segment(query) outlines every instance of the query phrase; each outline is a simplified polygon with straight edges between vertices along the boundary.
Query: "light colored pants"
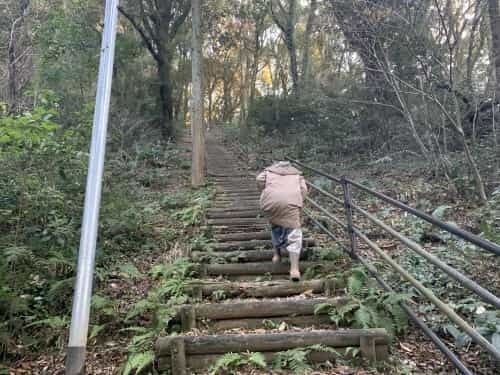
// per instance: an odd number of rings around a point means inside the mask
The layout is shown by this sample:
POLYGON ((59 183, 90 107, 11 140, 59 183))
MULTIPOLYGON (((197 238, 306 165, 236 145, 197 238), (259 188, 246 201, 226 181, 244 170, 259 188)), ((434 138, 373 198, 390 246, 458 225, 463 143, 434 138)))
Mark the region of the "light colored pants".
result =
POLYGON ((303 237, 301 228, 285 228, 281 226, 277 225, 273 225, 271 230, 273 244, 276 248, 281 250, 286 249, 290 253, 295 253, 300 254, 302 247, 302 241, 303 237))

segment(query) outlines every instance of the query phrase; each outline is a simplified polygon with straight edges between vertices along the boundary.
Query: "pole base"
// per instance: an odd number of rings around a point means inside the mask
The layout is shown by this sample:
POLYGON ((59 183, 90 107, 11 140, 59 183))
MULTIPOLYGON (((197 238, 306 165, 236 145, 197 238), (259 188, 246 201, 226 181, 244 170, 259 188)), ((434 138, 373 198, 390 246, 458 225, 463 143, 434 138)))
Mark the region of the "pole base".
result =
POLYGON ((66 366, 65 375, 85 375, 85 363, 86 347, 68 347, 66 361, 66 366))

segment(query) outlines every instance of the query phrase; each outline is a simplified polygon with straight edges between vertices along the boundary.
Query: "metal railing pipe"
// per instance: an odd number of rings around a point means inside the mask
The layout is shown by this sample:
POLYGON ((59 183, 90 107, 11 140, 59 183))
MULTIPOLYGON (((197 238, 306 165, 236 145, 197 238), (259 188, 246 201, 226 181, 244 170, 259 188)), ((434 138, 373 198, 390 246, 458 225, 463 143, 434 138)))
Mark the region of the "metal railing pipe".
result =
POLYGON ((317 169, 304 164, 296 160, 286 157, 285 159, 302 167, 312 171, 326 178, 338 183, 338 184, 342 183, 340 179, 321 171, 317 169))
POLYGON ((351 207, 366 217, 376 225, 380 227, 395 237, 411 249, 442 270, 448 275, 465 287, 475 293, 486 302, 500 309, 500 298, 499 298, 472 280, 444 262, 434 255, 428 252, 415 242, 395 230, 394 229, 360 207, 353 204, 351 207))
POLYGON ((384 194, 371 189, 349 179, 346 179, 348 183, 357 188, 373 195, 388 203, 414 215, 436 226, 480 247, 497 255, 500 255, 500 246, 492 242, 452 225, 446 223, 436 218, 421 211, 411 207, 384 194))
POLYGON ((485 337, 480 334, 454 311, 454 310, 441 300, 429 289, 424 286, 412 276, 397 263, 385 252, 376 244, 365 236, 361 231, 355 228, 354 230, 357 236, 361 239, 372 249, 388 263, 406 280, 418 290, 444 314, 470 336, 472 340, 489 352, 496 361, 500 361, 500 353, 485 337))
POLYGON ((317 220, 313 217, 313 216, 308 210, 304 209, 304 212, 313 223, 330 237, 337 243, 346 254, 350 255, 350 251, 333 233, 317 220))
POLYGON ((310 203, 328 217, 345 230, 347 230, 347 225, 343 223, 343 222, 328 211, 322 207, 316 202, 310 198, 306 196, 305 200, 310 203))
MULTIPOLYGON (((427 336, 463 375, 474 375, 460 360, 446 345, 432 330, 429 326, 428 327, 407 304, 403 302, 399 302, 400 306, 407 315, 427 336)), ((360 262, 384 289, 388 292, 395 292, 382 278, 375 268, 357 253, 353 257, 360 262)))
POLYGON ((321 194, 331 199, 340 205, 344 206, 344 201, 336 197, 332 194, 317 186, 308 181, 306 181, 307 186, 308 186, 317 191, 321 194))
MULTIPOLYGON (((463 375, 473 375, 473 374, 433 331, 431 328, 426 325, 406 303, 400 302, 400 306, 408 316, 429 338, 443 353, 463 375)), ((351 254, 348 248, 344 246, 336 236, 313 217, 309 211, 304 210, 305 214, 309 217, 314 224, 326 234, 341 247, 344 252, 348 254, 361 263, 366 267, 368 271, 386 291, 393 292, 392 288, 386 283, 372 265, 359 255, 359 253, 351 254)))

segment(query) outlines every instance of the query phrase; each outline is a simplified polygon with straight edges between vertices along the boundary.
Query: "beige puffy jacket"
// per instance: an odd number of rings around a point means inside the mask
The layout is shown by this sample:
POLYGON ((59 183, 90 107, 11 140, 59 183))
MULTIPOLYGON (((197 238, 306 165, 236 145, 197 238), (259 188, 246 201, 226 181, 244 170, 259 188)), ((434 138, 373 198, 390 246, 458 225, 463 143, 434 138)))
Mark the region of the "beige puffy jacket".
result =
POLYGON ((301 172, 295 168, 288 162, 279 162, 267 168, 257 176, 257 185, 262 192, 260 199, 260 206, 263 211, 270 216, 270 220, 272 224, 279 225, 288 228, 300 228, 300 212, 303 205, 303 200, 307 194, 307 187, 301 172))

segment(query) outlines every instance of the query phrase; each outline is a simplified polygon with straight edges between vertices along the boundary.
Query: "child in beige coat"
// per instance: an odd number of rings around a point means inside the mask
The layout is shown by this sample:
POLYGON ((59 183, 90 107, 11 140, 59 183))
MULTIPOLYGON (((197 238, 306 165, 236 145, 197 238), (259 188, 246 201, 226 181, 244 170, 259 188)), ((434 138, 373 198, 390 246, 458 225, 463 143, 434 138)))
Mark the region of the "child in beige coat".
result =
POLYGON ((275 253, 273 257, 273 263, 281 262, 281 251, 286 249, 289 253, 290 265, 290 278, 294 281, 300 281, 299 260, 302 247, 302 235, 300 215, 303 204, 303 200, 307 194, 307 187, 301 172, 286 161, 281 161, 267 168, 257 176, 257 185, 262 192, 260 199, 260 208, 270 217, 272 241, 275 249, 275 253))

